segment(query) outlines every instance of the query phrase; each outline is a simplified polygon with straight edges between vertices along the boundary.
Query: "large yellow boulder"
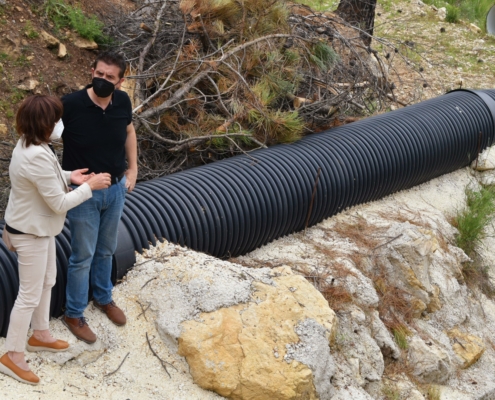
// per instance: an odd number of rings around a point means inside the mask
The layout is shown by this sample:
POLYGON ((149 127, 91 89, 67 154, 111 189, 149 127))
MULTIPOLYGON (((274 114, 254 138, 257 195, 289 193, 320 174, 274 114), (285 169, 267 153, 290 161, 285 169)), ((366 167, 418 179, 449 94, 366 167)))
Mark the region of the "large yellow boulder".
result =
POLYGON ((265 399, 270 400, 330 398, 332 390, 330 379, 334 369, 329 347, 336 330, 336 317, 321 294, 301 276, 292 274, 285 268, 285 274, 273 279, 275 285, 253 282, 253 294, 250 302, 201 314, 201 322, 190 320, 182 323, 182 333, 179 339, 179 354, 186 358, 195 382, 202 387, 216 392, 225 397, 236 399, 265 399))

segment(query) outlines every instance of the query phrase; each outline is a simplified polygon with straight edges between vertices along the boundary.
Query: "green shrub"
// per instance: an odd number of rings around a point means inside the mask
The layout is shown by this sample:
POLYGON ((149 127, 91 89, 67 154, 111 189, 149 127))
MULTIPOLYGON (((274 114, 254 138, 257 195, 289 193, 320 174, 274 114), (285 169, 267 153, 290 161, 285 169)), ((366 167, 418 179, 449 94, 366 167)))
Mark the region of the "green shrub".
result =
POLYGON ((458 229, 458 233, 456 237, 456 245, 462 249, 472 260, 463 264, 463 275, 467 283, 473 286, 477 286, 486 294, 490 296, 495 295, 495 288, 489 277, 489 267, 486 266, 479 254, 479 247, 486 235, 486 227, 495 219, 495 188, 487 186, 482 188, 478 191, 474 191, 470 189, 466 189, 466 207, 457 213, 453 220, 453 225, 458 229))
POLYGON ((104 24, 94 15, 86 16, 79 7, 68 4, 63 0, 47 0, 44 4, 45 15, 52 21, 57 29, 64 28, 68 28, 72 29, 82 37, 91 40, 101 43, 110 40, 103 32, 104 24))
POLYGON ((84 15, 82 11, 78 8, 70 8, 68 12, 68 17, 70 22, 70 26, 82 37, 92 40, 99 40, 103 38, 102 30, 104 26, 102 22, 94 15, 88 17, 84 15))
POLYGON ((332 47, 327 44, 323 42, 318 42, 312 46, 310 59, 320 70, 325 71, 331 70, 334 65, 339 61, 339 56, 332 47))
POLYGON ((460 11, 458 7, 450 5, 447 5, 446 9, 447 11, 445 21, 451 23, 455 23, 459 22, 459 17, 460 11))
POLYGON ((456 239, 457 246, 463 249, 468 256, 472 258, 476 255, 476 250, 485 236, 485 227, 493 220, 495 211, 495 189, 491 187, 482 187, 480 191, 474 191, 470 189, 466 189, 466 208, 458 213, 455 218, 455 225, 459 232, 456 239))

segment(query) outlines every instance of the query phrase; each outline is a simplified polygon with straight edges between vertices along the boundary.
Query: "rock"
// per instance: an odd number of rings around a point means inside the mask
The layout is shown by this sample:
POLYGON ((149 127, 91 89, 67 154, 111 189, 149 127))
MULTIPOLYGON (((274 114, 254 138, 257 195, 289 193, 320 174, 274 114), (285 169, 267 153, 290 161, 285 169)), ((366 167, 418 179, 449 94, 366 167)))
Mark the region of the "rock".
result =
POLYGON ((439 297, 440 293, 440 289, 437 285, 432 285, 432 292, 428 295, 430 295, 430 301, 426 309, 429 313, 433 313, 441 309, 442 308, 442 304, 439 297))
POLYGON ((485 350, 485 347, 482 339, 476 336, 461 332, 458 328, 454 328, 447 333, 453 342, 453 348, 458 357, 462 360, 462 368, 468 368, 479 360, 485 350))
POLYGON ((8 131, 8 129, 6 125, 4 124, 0 124, 0 135, 3 136, 7 135, 8 131))
POLYGON ((94 362, 102 356, 106 351, 106 349, 101 347, 97 349, 85 351, 81 353, 77 356, 70 360, 76 361, 75 362, 82 367, 89 364, 94 362))
POLYGON ((373 400, 373 398, 365 391, 363 389, 350 386, 346 387, 338 388, 335 395, 332 398, 332 400, 373 400))
POLYGON ((414 336, 409 340, 408 363, 412 370, 412 372, 418 379, 424 383, 441 383, 445 382, 450 378, 452 371, 452 362, 448 353, 432 341, 429 341, 427 345, 419 336, 414 336))
POLYGON ((58 58, 64 59, 67 55, 67 51, 66 46, 62 43, 59 44, 58 58))
POLYGON ((468 26, 471 31, 475 33, 482 33, 482 30, 476 25, 472 23, 470 23, 469 26, 468 26))
MULTIPOLYGON (((427 306, 430 302, 430 294, 433 294, 433 287, 430 279, 429 270, 432 260, 432 255, 438 248, 438 241, 433 231, 413 226, 406 222, 404 224, 394 225, 389 229, 388 234, 392 237, 398 237, 388 247, 384 247, 380 250, 388 262, 386 264, 389 274, 389 281, 393 281, 398 287, 406 291, 415 297, 427 306)), ((416 307, 420 314, 424 309, 421 303, 417 302, 416 307)))
POLYGON ((373 77, 377 79, 378 86, 384 87, 388 82, 388 67, 380 60, 382 59, 377 59, 373 53, 370 53, 367 64, 368 64, 371 73, 373 77))
POLYGON ((39 84, 38 80, 30 79, 25 82, 17 86, 18 89, 26 91, 33 91, 39 84))
POLYGON ((431 385, 430 388, 429 393, 433 393, 434 397, 435 395, 438 400, 474 400, 475 398, 467 393, 463 391, 457 390, 451 387, 444 386, 440 385, 431 385))
POLYGON ((483 172, 484 171, 494 170, 495 168, 495 160, 493 156, 491 158, 490 154, 490 150, 492 149, 488 149, 484 151, 471 163, 471 168, 477 171, 483 172))
POLYGON ((233 399, 292 399, 304 393, 308 399, 330 399, 334 390, 329 382, 335 368, 329 345, 333 338, 337 320, 334 314, 321 294, 300 275, 288 275, 286 270, 283 275, 273 279, 274 285, 257 282, 252 282, 253 294, 248 303, 201 314, 201 322, 189 320, 182 323, 183 331, 179 338, 179 354, 186 358, 195 382, 204 388, 233 399))
POLYGON ((420 7, 424 7, 425 5, 425 3, 423 1, 419 0, 417 0, 417 5, 420 7))
POLYGON ((371 334, 373 338, 379 346, 384 357, 391 357, 397 360, 400 356, 400 350, 382 321, 379 317, 378 311, 371 311, 371 334))
POLYGON ((441 20, 445 20, 447 12, 446 8, 445 7, 441 7, 440 9, 439 7, 437 14, 439 19, 441 20))
MULTIPOLYGON (((384 361, 382 351, 376 341, 374 340, 368 327, 369 323, 363 311, 355 306, 350 306, 346 313, 340 317, 337 335, 338 339, 336 345, 345 356, 352 372, 352 377, 358 386, 363 386, 368 382, 379 381, 383 375, 384 367, 384 361)), ((373 322, 377 325, 377 320, 373 322)))
POLYGON ((60 42, 59 41, 59 40, 45 31, 43 30, 41 30, 40 35, 44 42, 47 48, 54 48, 58 46, 60 42))
POLYGON ((340 272, 338 271, 329 271, 330 273, 329 277, 334 278, 336 285, 341 285, 346 288, 358 304, 367 307, 372 307, 377 305, 379 301, 378 295, 374 287, 373 281, 365 275, 350 262, 347 260, 343 260, 341 265, 347 269, 348 273, 346 276, 339 276, 340 272))
POLYGON ((86 39, 79 37, 74 40, 74 45, 77 47, 81 49, 92 50, 98 49, 98 45, 95 41, 86 39))
POLYGON ((403 374, 397 374, 391 379, 383 380, 382 382, 366 385, 366 391, 375 399, 393 399, 416 400, 424 400, 425 398, 412 382, 403 374))
POLYGON ((0 52, 8 55, 9 56, 15 56, 20 53, 20 39, 16 37, 12 36, 5 36, 0 39, 0 52))

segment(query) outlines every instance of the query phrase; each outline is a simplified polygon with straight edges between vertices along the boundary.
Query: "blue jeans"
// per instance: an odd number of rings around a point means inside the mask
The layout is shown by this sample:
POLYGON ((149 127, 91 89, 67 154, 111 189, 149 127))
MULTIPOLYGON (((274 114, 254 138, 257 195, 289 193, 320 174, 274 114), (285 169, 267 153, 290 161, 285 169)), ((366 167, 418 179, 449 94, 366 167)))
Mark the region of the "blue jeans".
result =
POLYGON ((117 246, 117 230, 123 209, 126 190, 124 177, 119 183, 112 185, 106 189, 93 191, 93 197, 76 207, 68 211, 67 216, 70 224, 72 253, 69 259, 66 294, 66 316, 72 318, 81 318, 88 303, 88 296, 90 276, 94 299, 100 304, 105 305, 112 301, 112 290, 113 286, 111 280, 112 258, 117 246))

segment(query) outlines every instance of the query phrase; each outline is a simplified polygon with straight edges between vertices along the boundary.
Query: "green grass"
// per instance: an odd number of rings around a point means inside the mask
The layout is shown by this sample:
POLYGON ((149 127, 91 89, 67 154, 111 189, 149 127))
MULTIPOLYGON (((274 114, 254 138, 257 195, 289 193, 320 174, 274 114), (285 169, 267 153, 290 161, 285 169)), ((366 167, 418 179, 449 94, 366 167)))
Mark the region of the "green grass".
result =
POLYGON ((486 30, 486 16, 489 10, 494 4, 493 0, 425 0, 425 4, 431 4, 437 7, 447 7, 447 18, 449 18, 449 13, 455 12, 452 9, 457 9, 457 19, 454 21, 446 21, 449 22, 457 22, 461 19, 474 23, 482 29, 486 30))
POLYGON ((456 245, 462 249, 471 259, 471 261, 463 263, 463 274, 464 278, 468 284, 480 288, 487 296, 495 296, 495 287, 489 278, 489 271, 490 267, 485 264, 479 253, 479 249, 483 240, 486 236, 486 229, 488 225, 492 223, 495 217, 495 188, 486 186, 477 191, 466 189, 466 205, 464 209, 457 212, 453 219, 453 224, 458 230, 456 237, 456 245))
POLYGON ((94 15, 85 15, 79 7, 68 4, 63 0, 46 0, 43 6, 45 15, 52 21, 57 29, 65 28, 69 28, 78 33, 81 37, 101 43, 104 42, 108 42, 108 37, 103 32, 104 24, 94 15))
POLYGON ((408 328, 404 325, 398 324, 398 325, 392 328, 392 332, 397 343, 397 344, 401 349, 406 350, 408 349, 408 343, 407 338, 411 333, 408 328))
POLYGON ((337 8, 339 1, 337 0, 296 0, 296 3, 303 4, 304 4, 316 11, 327 11, 334 10, 337 8))
POLYGON ((401 397, 398 389, 392 386, 386 385, 382 387, 382 394, 384 395, 385 399, 386 400, 400 400, 401 397))
POLYGON ((455 23, 459 22, 459 19, 460 11, 458 7, 448 4, 446 10, 447 8, 447 11, 445 21, 451 23, 455 23))
POLYGON ((31 65, 30 64, 30 62, 25 55, 20 55, 16 60, 14 63, 15 66, 23 67, 31 65))
POLYGON ((13 118, 15 114, 13 107, 23 100, 26 95, 27 94, 23 91, 17 88, 13 88, 9 90, 10 93, 3 98, 0 102, 0 111, 3 112, 6 118, 13 118))
POLYGON ((466 208, 458 212, 455 218, 455 225, 459 232, 456 238, 456 245, 465 251, 466 254, 471 258, 475 256, 478 248, 485 236, 485 228, 494 220, 495 206, 495 189, 487 186, 482 188, 478 191, 474 191, 470 189, 466 189, 466 208))
POLYGON ((35 31, 31 21, 26 21, 26 22, 23 28, 24 34, 30 39, 34 39, 38 37, 40 37, 39 36, 38 32, 35 31))
MULTIPOLYGON (((489 10, 494 4, 494 0, 424 0, 426 4, 434 5, 439 8, 442 7, 447 7, 447 22, 457 23, 461 19, 469 21, 474 23, 482 29, 486 31, 486 16, 489 10)), ((339 0, 296 0, 297 3, 308 5, 308 6, 317 11, 331 11, 336 9, 339 3, 339 0)), ((379 3, 385 12, 388 12, 392 10, 393 0, 383 0, 379 3)))

